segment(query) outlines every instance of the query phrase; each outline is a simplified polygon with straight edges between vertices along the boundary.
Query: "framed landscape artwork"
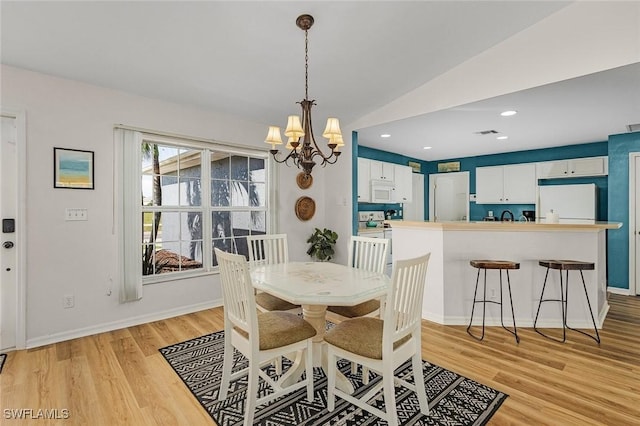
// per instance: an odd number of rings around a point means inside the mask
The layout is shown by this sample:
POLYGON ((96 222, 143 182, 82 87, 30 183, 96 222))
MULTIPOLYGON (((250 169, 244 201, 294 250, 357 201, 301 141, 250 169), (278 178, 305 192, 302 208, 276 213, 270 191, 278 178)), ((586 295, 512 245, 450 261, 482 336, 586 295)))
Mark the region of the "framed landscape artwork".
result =
POLYGON ((54 188, 90 189, 94 189, 94 152, 72 149, 54 148, 54 188))

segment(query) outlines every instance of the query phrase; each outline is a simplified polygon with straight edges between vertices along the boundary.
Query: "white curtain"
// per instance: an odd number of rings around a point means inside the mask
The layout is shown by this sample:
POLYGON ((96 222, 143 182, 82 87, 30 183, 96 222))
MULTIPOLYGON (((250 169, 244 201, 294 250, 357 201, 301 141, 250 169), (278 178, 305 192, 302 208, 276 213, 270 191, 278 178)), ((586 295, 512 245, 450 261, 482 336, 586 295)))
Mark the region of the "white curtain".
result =
POLYGON ((141 146, 142 136, 140 132, 119 128, 115 128, 115 141, 117 160, 117 175, 119 175, 118 186, 120 197, 119 221, 120 255, 121 262, 120 285, 120 295, 119 299, 121 303, 134 301, 142 299, 142 281, 141 270, 142 266, 140 237, 142 233, 141 198, 141 146))

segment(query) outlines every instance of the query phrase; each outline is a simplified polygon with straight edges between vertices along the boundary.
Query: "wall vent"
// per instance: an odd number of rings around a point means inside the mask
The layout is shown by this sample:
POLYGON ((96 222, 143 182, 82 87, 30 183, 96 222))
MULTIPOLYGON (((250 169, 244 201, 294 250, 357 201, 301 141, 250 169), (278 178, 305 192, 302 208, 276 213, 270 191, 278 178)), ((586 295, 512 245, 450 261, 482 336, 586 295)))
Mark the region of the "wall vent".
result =
POLYGON ((638 124, 631 124, 627 125, 628 131, 631 132, 640 132, 640 123, 638 124))
POLYGON ((494 130, 484 130, 482 131, 474 132, 474 134, 482 135, 495 134, 499 133, 498 131, 494 130))

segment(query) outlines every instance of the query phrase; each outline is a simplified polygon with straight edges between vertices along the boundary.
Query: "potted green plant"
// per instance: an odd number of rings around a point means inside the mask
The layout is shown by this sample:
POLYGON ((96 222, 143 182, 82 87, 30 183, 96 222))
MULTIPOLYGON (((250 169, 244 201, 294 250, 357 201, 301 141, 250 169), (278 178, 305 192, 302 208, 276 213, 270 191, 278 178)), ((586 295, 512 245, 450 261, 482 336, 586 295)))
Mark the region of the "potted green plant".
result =
POLYGON ((335 253, 334 247, 338 238, 338 234, 330 229, 325 228, 322 230, 317 227, 307 241, 311 245, 307 251, 307 254, 319 261, 329 261, 335 253))

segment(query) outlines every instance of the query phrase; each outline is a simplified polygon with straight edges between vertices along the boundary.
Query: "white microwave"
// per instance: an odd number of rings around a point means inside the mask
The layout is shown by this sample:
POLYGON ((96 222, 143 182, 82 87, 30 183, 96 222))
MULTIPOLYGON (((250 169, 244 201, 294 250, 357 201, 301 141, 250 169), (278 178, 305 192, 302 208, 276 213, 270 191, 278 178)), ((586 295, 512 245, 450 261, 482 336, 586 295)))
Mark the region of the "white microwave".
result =
POLYGON ((390 181, 378 180, 371 180, 371 203, 391 203, 395 202, 395 187, 394 183, 390 181))

